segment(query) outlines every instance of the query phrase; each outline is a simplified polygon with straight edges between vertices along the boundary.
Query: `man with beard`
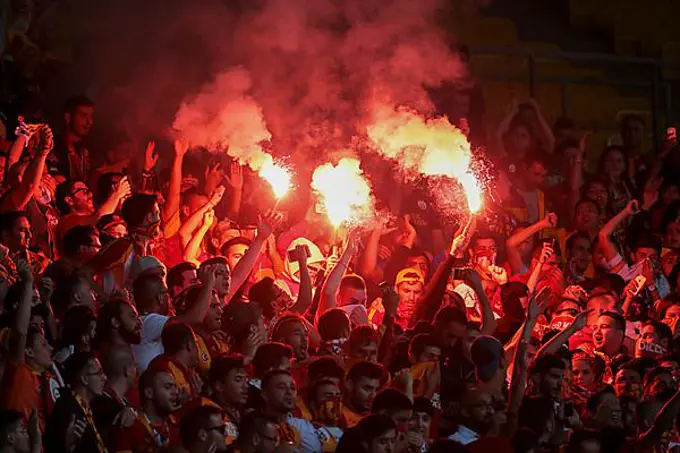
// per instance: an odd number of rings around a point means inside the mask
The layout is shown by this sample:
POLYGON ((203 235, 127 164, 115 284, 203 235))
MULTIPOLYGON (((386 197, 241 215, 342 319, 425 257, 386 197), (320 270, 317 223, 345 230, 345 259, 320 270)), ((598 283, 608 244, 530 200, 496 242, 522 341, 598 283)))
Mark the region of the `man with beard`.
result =
POLYGON ((248 397, 248 376, 242 355, 228 355, 224 354, 214 359, 211 365, 209 379, 209 384, 213 401, 220 407, 225 428, 225 438, 226 444, 231 444, 238 436, 242 412, 245 407, 248 397))
POLYGON ((648 357, 653 359, 657 359, 666 354, 671 344, 673 338, 673 334, 670 328, 665 324, 655 320, 648 320, 643 326, 636 343, 635 352, 635 358, 648 357))
POLYGON ((350 369, 345 381, 344 404, 343 412, 344 426, 350 428, 356 425, 365 416, 369 413, 376 394, 383 384, 386 379, 387 373, 382 365, 369 362, 359 362, 350 369))
POLYGON ((142 327, 140 344, 134 347, 139 370, 144 370, 152 360, 164 351, 161 341, 161 335, 166 324, 170 319, 174 322, 182 322, 190 325, 201 324, 204 320, 209 309, 217 271, 214 267, 202 268, 201 279, 203 283, 201 296, 197 298, 197 303, 187 308, 183 314, 171 317, 168 291, 164 281, 157 276, 143 274, 133 282, 133 293, 136 304, 141 313, 142 327))
MULTIPOLYGON (((223 309, 222 304, 215 290, 210 296, 210 304, 203 322, 192 326, 195 333, 199 352, 199 363, 198 370, 202 376, 207 376, 211 366, 211 359, 229 351, 228 339, 226 334, 221 330, 223 309)), ((176 300, 175 306, 179 313, 183 313, 190 307, 199 303, 199 298, 205 295, 201 284, 199 284, 189 289, 176 300)))
POLYGON ((275 453, 280 444, 279 427, 277 421, 256 412, 253 412, 245 416, 241 424, 238 438, 227 451, 231 453, 275 453))
POLYGON ((105 303, 99 310, 96 329, 97 335, 96 339, 98 346, 102 349, 115 346, 128 348, 132 345, 137 345, 141 343, 142 322, 135 307, 125 300, 117 299, 105 303))
POLYGON ((73 180, 78 179, 84 180, 90 176, 91 167, 89 151, 84 145, 84 141, 89 134, 93 125, 94 105, 92 101, 84 96, 74 96, 67 100, 63 110, 65 129, 63 135, 56 138, 54 154, 50 159, 50 169, 63 175, 67 179, 73 180))
POLYGON ((566 281, 570 284, 577 284, 591 275, 586 275, 591 268, 592 262, 593 243, 589 235, 582 232, 577 232, 568 237, 566 244, 565 275, 566 281))
POLYGON ((563 360, 557 355, 549 355, 551 354, 540 357, 535 362, 531 370, 531 376, 530 380, 535 384, 535 390, 536 396, 541 396, 552 399, 555 403, 560 400, 566 372, 566 366, 563 360))
POLYGON ((65 364, 65 379, 70 388, 63 392, 55 404, 45 432, 45 446, 47 452, 106 453, 107 449, 96 427, 92 416, 91 405, 94 399, 102 395, 106 384, 106 376, 99 362, 91 352, 79 352, 68 358, 65 364))
POLYGON ((311 444, 303 444, 304 452, 315 452, 319 453, 335 451, 338 443, 343 434, 340 424, 342 415, 342 392, 338 384, 330 380, 321 380, 313 383, 308 390, 308 402, 312 415, 312 421, 299 419, 298 425, 301 432, 306 433, 314 432, 316 436, 303 436, 302 441, 311 441, 311 444))
POLYGON ((0 213, 0 244, 9 249, 9 253, 0 260, 0 264, 8 271, 8 280, 13 283, 18 278, 17 265, 15 264, 18 259, 25 259, 30 265, 33 272, 36 276, 43 273, 49 262, 48 259, 28 249, 31 245, 32 231, 31 225, 25 212, 21 211, 12 211, 0 213), (26 255, 22 257, 19 255, 26 255))
POLYGON ((294 376, 297 383, 302 384, 306 375, 309 356, 308 350, 309 344, 309 333, 307 325, 301 316, 292 315, 286 315, 280 319, 274 327, 272 334, 272 340, 286 344, 292 348, 294 360, 291 364, 291 372, 294 376))
POLYGON ((115 447, 112 451, 118 452, 143 453, 158 452, 169 445, 170 431, 169 416, 180 407, 179 392, 172 376, 168 372, 149 369, 142 374, 139 380, 141 406, 136 417, 130 426, 114 430, 115 447))
POLYGON ((223 434, 225 427, 219 408, 206 406, 194 408, 182 417, 180 425, 180 435, 184 452, 189 453, 214 453, 218 451, 224 451, 226 447, 225 438, 223 434))
POLYGON ((184 323, 178 322, 172 322, 164 327, 161 337, 164 353, 157 357, 149 364, 149 368, 168 372, 174 379, 180 394, 180 402, 184 404, 191 399, 198 397, 202 389, 202 384, 197 372, 198 362, 198 349, 196 337, 191 327, 184 323))
POLYGON ((177 298, 180 294, 189 288, 199 283, 196 266, 190 262, 182 262, 170 268, 167 275, 167 282, 170 293, 173 299, 177 298))
POLYGON ((134 356, 132 350, 127 344, 123 346, 111 346, 104 349, 100 356, 101 364, 107 379, 105 388, 101 396, 97 397, 92 403, 92 411, 95 424, 107 447, 111 446, 112 439, 110 435, 112 427, 116 425, 124 426, 134 419, 135 413, 132 405, 125 396, 136 386, 137 370, 134 356))
POLYGON ((493 426, 494 407, 491 394, 475 387, 463 393, 460 412, 461 420, 457 431, 448 438, 466 445, 472 443, 484 436, 493 426))
POLYGON ((262 413, 279 422, 281 441, 295 447, 299 447, 303 452, 311 451, 310 446, 320 443, 311 423, 306 420, 293 417, 291 413, 296 408, 297 390, 295 382, 289 372, 282 370, 273 370, 263 377, 262 384, 262 391, 261 395, 263 404, 262 413))

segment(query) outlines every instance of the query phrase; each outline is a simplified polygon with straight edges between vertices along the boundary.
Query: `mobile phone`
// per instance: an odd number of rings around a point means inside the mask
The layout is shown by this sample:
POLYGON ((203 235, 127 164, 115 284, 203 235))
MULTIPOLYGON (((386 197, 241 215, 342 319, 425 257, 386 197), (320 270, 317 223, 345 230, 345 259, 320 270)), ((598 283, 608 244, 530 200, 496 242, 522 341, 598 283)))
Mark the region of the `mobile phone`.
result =
POLYGON ((672 126, 666 129, 666 139, 669 140, 676 140, 677 138, 677 131, 676 127, 672 126))
POLYGON ((640 274, 641 275, 636 276, 635 279, 637 290, 634 294, 634 295, 638 295, 639 292, 643 289, 646 282, 646 278, 645 276, 640 274))
POLYGON ((465 280, 467 268, 454 268, 452 271, 451 278, 454 280, 463 281, 465 280))
MULTIPOLYGON (((288 251, 288 257, 289 261, 293 262, 295 261, 299 261, 301 257, 299 257, 298 253, 298 249, 297 247, 293 249, 288 251)), ((308 245, 302 245, 302 249, 305 254, 306 258, 310 258, 311 256, 311 251, 308 245)))

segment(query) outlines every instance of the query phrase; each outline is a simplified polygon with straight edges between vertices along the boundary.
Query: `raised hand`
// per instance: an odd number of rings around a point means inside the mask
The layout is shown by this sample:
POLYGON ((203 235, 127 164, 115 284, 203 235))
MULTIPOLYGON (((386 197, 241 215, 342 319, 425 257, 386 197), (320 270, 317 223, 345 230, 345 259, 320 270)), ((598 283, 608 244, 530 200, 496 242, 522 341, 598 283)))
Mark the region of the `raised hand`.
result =
POLYGON ((218 186, 214 191, 209 201, 209 204, 213 207, 217 206, 219 204, 223 197, 227 189, 223 186, 218 186))
POLYGON ((213 209, 207 211, 204 215, 203 220, 203 225, 207 228, 209 228, 214 224, 215 220, 215 213, 213 209))
POLYGON ((124 176, 116 185, 114 190, 117 198, 121 200, 128 198, 132 192, 131 186, 128 180, 127 176, 124 176))
POLYGON ((494 264, 490 264, 487 269, 492 279, 496 284, 501 286, 506 284, 508 282, 508 278, 507 271, 502 267, 498 266, 494 264))
POLYGON ((53 133, 51 129, 48 125, 44 125, 40 128, 41 140, 41 153, 45 154, 49 153, 53 149, 54 145, 53 133))
POLYGON ((554 228, 557 226, 558 218, 556 214, 554 213, 547 213, 545 217, 542 222, 546 229, 547 228, 554 228))
POLYGON ((17 272, 21 280, 27 284, 33 285, 34 277, 31 266, 28 262, 24 257, 17 258, 16 264, 17 272))
POLYGON ((233 161, 230 165, 228 171, 225 176, 225 180, 230 187, 234 189, 242 189, 244 182, 243 168, 237 161, 233 161))
POLYGON ((208 166, 205 170, 205 189, 206 193, 210 193, 221 183, 224 178, 224 172, 220 163, 215 163, 208 166))
POLYGON ((199 280, 205 285, 210 286, 214 286, 216 278, 217 266, 215 265, 211 265, 207 266, 201 266, 198 273, 199 280))
POLYGON ((149 172, 155 167, 157 163, 159 158, 158 154, 155 150, 156 145, 154 141, 152 140, 147 143, 145 151, 144 172, 149 172))
POLYGON ((72 451, 76 448, 87 428, 87 424, 85 420, 81 419, 76 420, 76 416, 72 414, 71 420, 67 427, 65 435, 65 446, 67 451, 72 451))
POLYGON ((540 257, 539 258, 539 263, 541 266, 545 264, 554 254, 554 250, 550 243, 546 242, 544 242, 540 257))
POLYGON ((476 216, 471 216, 466 224, 462 228, 458 230, 454 239, 451 246, 450 253, 452 256, 456 256, 462 254, 468 246, 471 239, 476 229, 476 216))
POLYGON ((182 157, 188 152, 189 148, 189 142, 184 137, 180 137, 180 138, 175 139, 173 145, 174 151, 176 156, 180 158, 182 157))
POLYGON ((632 216, 640 212, 640 209, 639 204, 637 200, 631 200, 624 209, 627 214, 627 215, 632 216))
POLYGON ((258 222, 258 235, 262 235, 265 238, 272 234, 275 229, 282 223, 283 219, 283 215, 276 211, 271 210, 266 213, 264 217, 259 217, 258 222))

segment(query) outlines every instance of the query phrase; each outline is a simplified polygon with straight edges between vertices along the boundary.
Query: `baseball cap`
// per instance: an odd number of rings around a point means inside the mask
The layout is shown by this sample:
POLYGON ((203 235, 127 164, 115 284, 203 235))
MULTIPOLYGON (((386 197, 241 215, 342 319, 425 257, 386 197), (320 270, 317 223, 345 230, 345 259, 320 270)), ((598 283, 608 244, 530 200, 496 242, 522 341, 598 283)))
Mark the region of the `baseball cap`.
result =
POLYGON ((395 287, 403 283, 413 283, 418 282, 424 285, 425 283, 425 279, 420 269, 410 267, 401 270, 397 275, 395 283, 395 287))

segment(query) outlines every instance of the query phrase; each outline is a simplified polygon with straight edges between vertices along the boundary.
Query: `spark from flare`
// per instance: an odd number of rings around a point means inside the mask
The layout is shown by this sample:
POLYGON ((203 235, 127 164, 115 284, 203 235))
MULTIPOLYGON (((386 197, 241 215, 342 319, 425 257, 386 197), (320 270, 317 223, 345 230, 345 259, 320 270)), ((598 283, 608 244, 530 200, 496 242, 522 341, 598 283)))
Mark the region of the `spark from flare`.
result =
POLYGON ((259 171, 259 176, 269 183, 277 200, 281 200, 291 188, 291 182, 292 176, 290 170, 272 161, 264 164, 259 171))
POLYGON ((443 176, 455 179, 465 190, 469 211, 478 212, 482 204, 482 190, 477 178, 471 169, 472 156, 469 142, 464 134, 454 126, 444 117, 426 119, 415 112, 406 108, 393 109, 386 107, 380 107, 376 109, 372 123, 367 126, 367 135, 380 152, 388 158, 397 161, 402 168, 408 172, 432 176, 443 176))
POLYGON ((312 177, 312 188, 318 193, 321 198, 330 222, 336 229, 344 222, 365 220, 373 214, 373 203, 370 186, 363 174, 358 160, 353 158, 343 158, 335 165, 327 163, 316 168, 312 177))

